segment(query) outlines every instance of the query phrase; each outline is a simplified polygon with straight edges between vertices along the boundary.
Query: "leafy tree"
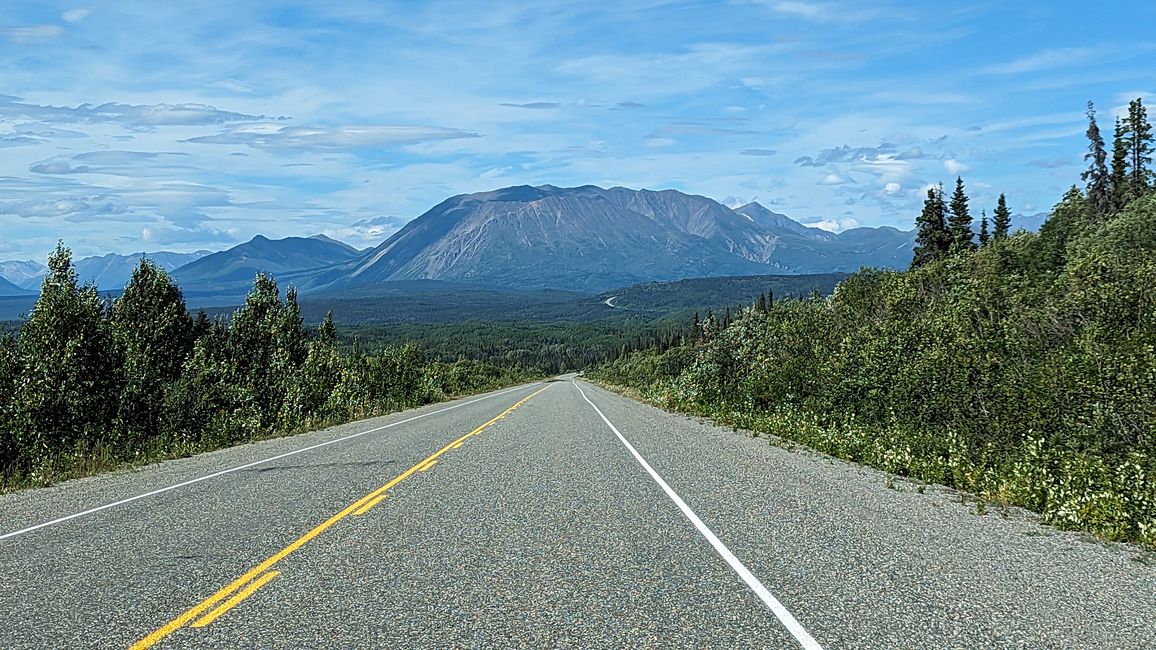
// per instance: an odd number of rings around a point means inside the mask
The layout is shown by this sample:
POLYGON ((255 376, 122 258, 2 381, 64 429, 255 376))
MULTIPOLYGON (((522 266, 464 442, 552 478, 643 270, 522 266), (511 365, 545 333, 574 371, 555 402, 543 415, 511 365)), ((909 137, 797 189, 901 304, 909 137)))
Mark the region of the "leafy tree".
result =
POLYGON ((985 210, 981 212, 981 225, 979 235, 979 243, 981 247, 987 245, 990 240, 989 225, 985 210))
POLYGON ((1034 240, 1032 257, 1038 271, 1055 271, 1061 268, 1065 262, 1068 243, 1085 233, 1090 222, 1086 198, 1076 186, 1072 186, 1056 206, 1034 240))
POLYGON ((1007 237, 1009 233, 1011 220, 1010 210, 1007 207, 1005 195, 1001 193, 998 200, 997 205, 993 213, 993 222, 994 228, 993 239, 998 241, 1007 237))
POLYGON ((969 212, 968 199, 964 191, 964 184, 961 177, 957 177, 957 183, 950 202, 950 215, 948 219, 948 229, 951 236, 951 251, 971 250, 975 248, 974 239, 975 235, 972 229, 973 220, 969 212))
POLYGON ((1127 146, 1128 150, 1129 178, 1129 192, 1131 200, 1142 197, 1151 187, 1152 172, 1148 166, 1152 161, 1152 130, 1147 118, 1146 108, 1142 105, 1142 99, 1138 98, 1129 103, 1127 146))
POLYGON ((234 313, 229 332, 229 360, 235 368, 245 387, 254 397, 256 409, 264 426, 271 426, 281 409, 281 404, 288 384, 306 356, 306 333, 303 327, 295 291, 291 289, 288 293, 286 302, 282 302, 276 280, 263 273, 257 276, 243 306, 234 313))
POLYGON ((14 426, 14 409, 13 394, 20 381, 21 370, 17 353, 17 340, 5 331, 0 336, 0 489, 6 485, 17 468, 20 460, 14 426))
POLYGON ((951 243, 951 234, 948 232, 945 213, 946 207, 943 200, 942 187, 928 189, 927 195, 921 215, 917 218, 917 233, 912 268, 918 268, 944 257, 948 253, 951 243))
POLYGON ((1087 114, 1089 124, 1086 134, 1089 141, 1089 151, 1084 157, 1089 163, 1089 167, 1081 174, 1081 178, 1086 184, 1086 194, 1092 217, 1097 220, 1101 220, 1112 211, 1112 193, 1111 180, 1107 165, 1107 154, 1104 140, 1096 121, 1093 103, 1089 101, 1087 105, 1087 114))
POLYGON ((20 448, 29 459, 47 459, 61 453, 83 453, 99 445, 110 428, 116 408, 118 392, 118 374, 101 301, 94 285, 79 286, 69 249, 60 242, 48 260, 48 273, 43 282, 40 296, 20 333, 19 352, 23 380, 15 391, 20 448))
POLYGON ((112 337, 121 356, 121 374, 124 380, 118 417, 120 427, 127 436, 126 445, 132 446, 157 434, 163 405, 163 398, 166 387, 177 380, 192 348, 194 323, 190 317, 181 291, 170 279, 166 272, 150 260, 142 259, 132 275, 122 295, 114 301, 110 315, 112 337))
POLYGON ((1116 118, 1114 132, 1113 151, 1110 174, 1112 191, 1112 211, 1116 212, 1123 209, 1130 197, 1128 169, 1128 134, 1127 121, 1116 118))

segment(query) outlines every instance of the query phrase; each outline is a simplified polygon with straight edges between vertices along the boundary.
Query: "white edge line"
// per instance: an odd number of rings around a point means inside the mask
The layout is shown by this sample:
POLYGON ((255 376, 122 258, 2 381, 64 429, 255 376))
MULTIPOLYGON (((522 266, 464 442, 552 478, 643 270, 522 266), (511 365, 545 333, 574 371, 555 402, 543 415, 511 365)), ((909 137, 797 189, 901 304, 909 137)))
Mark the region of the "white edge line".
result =
POLYGON ((107 504, 8 533, 0 535, 0 540, 4 540, 95 513, 173 490, 277 460, 349 440, 459 408, 508 393, 538 385, 539 382, 525 386, 520 386, 508 389, 465 402, 419 415, 336 439, 320 443, 278 455, 220 471, 107 504))
POLYGON ((694 526, 743 581, 765 604, 805 650, 822 650, 821 646, 802 626, 794 617, 723 543, 691 509, 682 499, 647 462, 615 426, 589 398, 576 381, 571 381, 584 398, 640 464, 694 526))

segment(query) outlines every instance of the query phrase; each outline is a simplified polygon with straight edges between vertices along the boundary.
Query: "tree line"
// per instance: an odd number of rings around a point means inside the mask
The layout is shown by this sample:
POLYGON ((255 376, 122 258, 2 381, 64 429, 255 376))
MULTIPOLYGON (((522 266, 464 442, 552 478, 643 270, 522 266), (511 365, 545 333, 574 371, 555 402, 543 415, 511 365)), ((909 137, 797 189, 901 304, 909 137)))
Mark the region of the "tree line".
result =
POLYGON ((79 285, 70 250, 61 243, 51 255, 38 302, 16 332, 0 333, 0 489, 39 484, 120 464, 195 452, 318 425, 361 418, 519 381, 524 373, 469 359, 451 363, 429 360, 414 345, 387 346, 371 354, 343 348, 330 314, 317 329, 304 327, 295 291, 291 288, 282 295, 274 278, 258 274, 244 304, 228 318, 209 319, 203 310, 192 317, 179 288, 155 263, 143 258, 120 296, 113 300, 103 299, 93 284, 79 285))
POLYGON ((1094 113, 1089 107, 1090 154, 1083 188, 1072 187, 1056 205, 1038 233, 1010 232, 1003 199, 996 208, 996 225, 984 242, 971 234, 962 181, 949 201, 931 191, 920 218, 920 241, 910 271, 866 269, 843 281, 830 297, 772 301, 763 311, 756 300, 726 327, 713 327, 681 347, 641 350, 590 373, 608 383, 633 387, 658 404, 791 440, 895 474, 960 488, 987 502, 1022 505, 1040 512, 1049 523, 1156 546, 1156 293, 1156 199, 1150 167, 1151 135, 1141 101, 1135 100, 1117 129, 1123 163, 1103 173, 1103 145, 1095 138, 1094 113))

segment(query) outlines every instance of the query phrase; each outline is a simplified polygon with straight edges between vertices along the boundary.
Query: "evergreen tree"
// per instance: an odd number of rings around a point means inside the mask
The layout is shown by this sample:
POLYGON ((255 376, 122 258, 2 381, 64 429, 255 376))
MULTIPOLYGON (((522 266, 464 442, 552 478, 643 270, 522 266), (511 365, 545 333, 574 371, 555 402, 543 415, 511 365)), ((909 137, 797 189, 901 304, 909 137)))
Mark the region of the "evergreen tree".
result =
POLYGON ((1089 141, 1089 151, 1084 157, 1089 163, 1089 167, 1081 174, 1081 178, 1086 184, 1086 194, 1092 218, 1099 221, 1112 211, 1112 195, 1111 180, 1107 165, 1107 154, 1104 140, 1096 121, 1093 103, 1089 101, 1087 105, 1087 115, 1089 124, 1086 134, 1089 141))
POLYGON ((338 335, 333 321, 332 310, 328 310, 318 330, 317 342, 323 345, 336 348, 338 344, 338 335))
POLYGON ((1005 238, 1009 235, 1011 220, 1010 210, 1007 207, 1005 194, 1001 193, 998 200, 997 205, 993 213, 993 227, 994 225, 993 239, 998 241, 1005 238))
POLYGON ((1116 118, 1115 123, 1112 161, 1111 163, 1112 211, 1117 212, 1123 209, 1129 200, 1130 192, 1128 184, 1128 134, 1127 121, 1116 118))
POLYGON ((760 293, 759 297, 756 304, 756 311, 760 313, 767 313, 767 308, 766 293, 760 293))
POLYGON ((774 302, 774 298, 773 289, 768 288, 767 293, 767 298, 766 303, 768 312, 772 306, 773 307, 774 302))
POLYGON ((209 319, 207 314, 204 309, 198 309, 197 317, 194 321, 192 331, 192 338, 195 340, 200 338, 208 334, 212 327, 212 323, 209 319))
POLYGON ((979 243, 981 247, 985 246, 990 242, 989 224, 985 210, 981 212, 981 225, 979 235, 979 243))
POLYGON ((48 273, 43 282, 40 296, 20 333, 19 352, 23 380, 15 392, 20 447, 27 458, 41 459, 60 453, 84 452, 100 444, 110 427, 118 396, 116 365, 100 298, 94 284, 79 286, 69 249, 59 242, 48 260, 48 273))
POLYGON ((118 423, 126 438, 123 442, 127 449, 138 448, 140 442, 157 434, 163 408, 163 398, 166 386, 176 381, 192 349, 194 323, 190 317, 181 291, 170 279, 166 272, 150 260, 142 259, 132 275, 122 295, 113 303, 110 313, 111 334, 120 354, 121 374, 124 382, 119 406, 118 423))
POLYGON ((950 215, 948 219, 948 229, 951 236, 951 243, 950 247, 952 251, 970 250, 975 248, 974 239, 974 232, 972 228, 973 220, 969 212, 968 199, 964 191, 964 185, 961 177, 957 177, 957 183, 950 202, 950 215))
POLYGON ((945 212, 946 208, 943 199, 942 186, 928 189, 922 213, 917 220, 917 233, 912 268, 918 268, 945 256, 949 250, 951 242, 951 236, 947 228, 945 212))
POLYGON ((1129 182, 1129 195, 1132 200, 1142 197, 1151 187, 1152 172, 1148 167, 1152 161, 1152 130, 1147 118, 1146 108, 1142 105, 1142 99, 1138 98, 1129 103, 1128 128, 1128 137, 1126 141, 1128 148, 1129 182))

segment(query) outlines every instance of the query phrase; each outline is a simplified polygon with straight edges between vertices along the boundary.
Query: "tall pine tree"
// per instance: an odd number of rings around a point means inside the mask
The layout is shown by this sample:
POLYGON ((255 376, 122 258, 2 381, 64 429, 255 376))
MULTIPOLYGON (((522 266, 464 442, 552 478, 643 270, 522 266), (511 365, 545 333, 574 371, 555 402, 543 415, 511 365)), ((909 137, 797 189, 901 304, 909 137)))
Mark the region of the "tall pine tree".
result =
POLYGON ((1105 143, 1095 118, 1094 104, 1090 100, 1087 105, 1088 128, 1086 134, 1089 141, 1089 150, 1084 157, 1089 163, 1089 167, 1081 174, 1081 178, 1086 184, 1086 193, 1091 215, 1097 221, 1101 220, 1112 211, 1112 193, 1110 177, 1107 166, 1107 153, 1105 147, 1105 143))
POLYGON ((1128 172, 1128 121, 1116 118, 1115 123, 1113 149, 1110 176, 1112 192, 1112 211, 1115 212, 1123 209, 1127 203, 1130 196, 1128 172))
POLYGON ((1147 118, 1146 110, 1141 99, 1138 98, 1129 103, 1128 130, 1129 195, 1131 199, 1141 198, 1150 189, 1152 173, 1149 167, 1152 161, 1152 130, 1147 118))
POLYGON ((993 227, 994 225, 993 239, 997 241, 1004 239, 1008 236, 1010 230, 1011 218, 1010 212, 1007 206, 1005 195, 1001 193, 998 200, 997 205, 993 213, 993 227))
POLYGON ((969 212, 968 199, 964 191, 964 184, 961 177, 957 177, 957 183, 950 202, 950 215, 948 219, 948 228, 951 238, 951 251, 971 250, 975 248, 974 240, 974 232, 972 228, 973 220, 969 212))
POLYGON ((946 207, 944 203, 942 186, 928 188, 922 212, 917 219, 917 233, 913 259, 911 268, 918 268, 946 256, 950 248, 951 242, 951 236, 948 230, 946 220, 946 207))
POLYGON ((981 224, 979 234, 979 246, 986 246, 990 241, 989 224, 986 214, 986 210, 981 212, 981 224))

